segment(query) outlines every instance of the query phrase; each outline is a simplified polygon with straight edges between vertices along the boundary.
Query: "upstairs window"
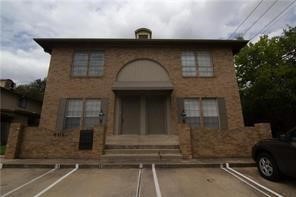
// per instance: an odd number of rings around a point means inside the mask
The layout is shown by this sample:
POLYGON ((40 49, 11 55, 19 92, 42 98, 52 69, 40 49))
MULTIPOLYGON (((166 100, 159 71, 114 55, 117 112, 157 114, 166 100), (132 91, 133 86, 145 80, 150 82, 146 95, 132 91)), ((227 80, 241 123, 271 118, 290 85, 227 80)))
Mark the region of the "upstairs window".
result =
POLYGON ((77 51, 79 52, 75 52, 73 61, 72 70, 72 76, 101 76, 103 75, 104 67, 104 55, 103 51, 77 51))
POLYGON ((197 75, 196 64, 195 57, 195 53, 193 52, 183 52, 182 55, 182 68, 183 76, 195 76, 197 75))
POLYGON ((209 51, 198 51, 197 54, 197 63, 199 76, 206 76, 204 77, 210 76, 208 77, 213 76, 213 67, 211 59, 211 55, 209 51))
POLYGON ((213 66, 210 52, 208 51, 199 51, 195 52, 191 51, 185 51, 187 52, 183 52, 181 57, 182 63, 182 72, 184 77, 193 77, 198 76, 205 77, 209 77, 213 76, 213 66))

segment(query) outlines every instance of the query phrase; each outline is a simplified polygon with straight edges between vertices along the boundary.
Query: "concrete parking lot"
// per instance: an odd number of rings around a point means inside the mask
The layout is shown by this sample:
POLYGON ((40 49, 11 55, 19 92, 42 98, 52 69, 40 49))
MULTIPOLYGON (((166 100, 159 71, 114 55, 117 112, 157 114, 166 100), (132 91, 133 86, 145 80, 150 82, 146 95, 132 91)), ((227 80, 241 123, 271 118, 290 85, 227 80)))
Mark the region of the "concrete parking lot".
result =
MULTIPOLYGON (((32 169, 6 168, 1 170, 1 196, 97 196, 142 196, 147 197, 160 195, 164 197, 187 196, 265 196, 263 193, 256 190, 230 174, 219 168, 159 168, 155 167, 155 174, 150 166, 146 166, 142 169, 133 168, 129 169, 122 168, 120 169, 78 169, 73 171, 73 169, 56 169, 48 173, 49 169, 32 169), (37 180, 30 182, 40 176, 37 180)), ((251 178, 257 182, 269 188, 283 196, 296 196, 296 180, 285 180, 282 182, 276 183, 265 180, 259 176, 256 168, 252 167, 246 168, 233 168, 251 178)))

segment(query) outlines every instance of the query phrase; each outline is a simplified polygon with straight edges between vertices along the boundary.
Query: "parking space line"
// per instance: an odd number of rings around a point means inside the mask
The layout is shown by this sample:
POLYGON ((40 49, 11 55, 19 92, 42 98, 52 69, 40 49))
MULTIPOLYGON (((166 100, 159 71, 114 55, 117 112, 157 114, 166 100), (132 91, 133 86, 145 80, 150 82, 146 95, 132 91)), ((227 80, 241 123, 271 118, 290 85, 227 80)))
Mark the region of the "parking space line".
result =
POLYGON ((283 197, 282 195, 262 185, 250 178, 235 170, 229 166, 229 163, 226 163, 226 168, 236 174, 251 182, 261 188, 273 194, 278 197, 283 197))
POLYGON ((152 167, 153 176, 156 192, 156 197, 161 197, 161 193, 159 185, 157 176, 155 168, 155 164, 153 162, 152 167))
POLYGON ((233 176, 243 182, 257 191, 258 191, 268 197, 272 197, 271 196, 260 189, 259 189, 245 180, 229 170, 224 167, 223 168, 223 164, 221 164, 220 168, 233 176))
POLYGON ((136 193, 136 197, 140 197, 141 189, 141 180, 143 168, 143 164, 141 164, 143 163, 139 164, 139 170, 138 179, 136 193))
POLYGON ((77 170, 78 170, 79 166, 80 165, 76 164, 74 169, 69 172, 50 185, 48 187, 44 189, 33 197, 38 197, 45 193, 46 192, 60 182, 68 176, 73 173, 77 170))
POLYGON ((1 196, 2 197, 8 196, 9 195, 22 188, 26 186, 27 185, 28 185, 33 182, 45 176, 50 173, 51 173, 60 167, 59 166, 57 163, 54 168, 39 176, 33 179, 18 187, 12 190, 1 196))

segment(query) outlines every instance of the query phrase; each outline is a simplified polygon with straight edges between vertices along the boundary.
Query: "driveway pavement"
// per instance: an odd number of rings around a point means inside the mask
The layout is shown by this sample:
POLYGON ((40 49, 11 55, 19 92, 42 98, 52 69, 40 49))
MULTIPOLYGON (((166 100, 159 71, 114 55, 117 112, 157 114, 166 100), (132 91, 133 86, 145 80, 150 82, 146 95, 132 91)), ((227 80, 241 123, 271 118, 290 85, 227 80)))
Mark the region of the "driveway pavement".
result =
MULTIPOLYGON (((263 193, 253 188, 236 177, 219 168, 156 168, 153 173, 152 166, 145 166, 144 168, 118 169, 76 169, 71 168, 67 169, 35 169, 5 168, 1 170, 1 196, 50 196, 54 197, 59 196, 113 196, 128 197, 132 196, 137 197, 164 196, 162 197, 197 196, 217 196, 221 197, 226 196, 265 196, 263 193)), ((296 180, 286 180, 280 183, 275 183, 262 179, 258 174, 256 168, 252 167, 246 168, 233 168, 282 196, 295 196, 296 192, 296 180)))
POLYGON ((296 179, 289 178, 285 178, 279 182, 275 182, 269 181, 260 176, 260 175, 257 169, 255 168, 234 168, 238 171, 251 178, 255 180, 259 183, 275 191, 276 191, 284 196, 287 196, 292 197, 296 196, 296 179))

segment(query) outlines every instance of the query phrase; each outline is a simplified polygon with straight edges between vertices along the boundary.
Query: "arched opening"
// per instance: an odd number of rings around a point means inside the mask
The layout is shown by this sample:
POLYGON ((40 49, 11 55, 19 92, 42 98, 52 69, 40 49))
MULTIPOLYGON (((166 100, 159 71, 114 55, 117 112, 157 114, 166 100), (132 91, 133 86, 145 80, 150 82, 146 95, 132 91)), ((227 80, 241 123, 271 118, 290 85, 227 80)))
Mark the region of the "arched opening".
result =
POLYGON ((171 90, 173 87, 170 81, 169 76, 167 72, 161 65, 154 61, 146 59, 141 60, 136 60, 131 62, 127 64, 121 69, 117 75, 116 81, 113 86, 113 90, 171 90))
POLYGON ((113 89, 116 94, 116 124, 115 133, 120 134, 126 134, 128 135, 133 134, 137 135, 154 134, 168 134, 169 126, 169 113, 170 93, 173 88, 168 73, 162 65, 155 61, 147 59, 141 59, 139 60, 135 60, 125 65, 118 73, 115 81, 113 85, 113 89))

